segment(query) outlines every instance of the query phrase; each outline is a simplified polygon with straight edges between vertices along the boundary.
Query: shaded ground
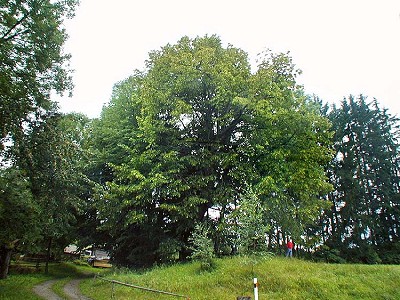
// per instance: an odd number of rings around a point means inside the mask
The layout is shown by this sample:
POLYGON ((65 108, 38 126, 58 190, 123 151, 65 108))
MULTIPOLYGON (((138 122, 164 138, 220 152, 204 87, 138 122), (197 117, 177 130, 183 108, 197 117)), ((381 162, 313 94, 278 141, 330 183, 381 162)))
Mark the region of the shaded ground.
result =
MULTIPOLYGON (((53 292, 51 289, 52 285, 58 280, 50 280, 34 287, 33 290, 37 295, 46 300, 64 300, 64 298, 62 298, 53 292)), ((67 296, 67 299, 72 300, 89 300, 91 299, 81 294, 79 288, 79 284, 81 280, 82 279, 74 279, 70 281, 64 286, 64 292, 67 296)))

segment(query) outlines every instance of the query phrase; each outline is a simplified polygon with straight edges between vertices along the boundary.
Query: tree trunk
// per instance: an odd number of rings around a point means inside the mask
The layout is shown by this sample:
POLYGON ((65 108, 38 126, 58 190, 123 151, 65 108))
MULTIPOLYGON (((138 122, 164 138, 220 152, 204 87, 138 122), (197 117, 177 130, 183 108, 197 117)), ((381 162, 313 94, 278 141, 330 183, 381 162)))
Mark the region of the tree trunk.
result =
POLYGON ((46 259, 45 268, 45 274, 48 274, 48 270, 51 253, 52 239, 52 237, 50 237, 48 243, 46 259))
POLYGON ((6 279, 8 274, 10 261, 11 259, 12 249, 3 246, 0 250, 0 279, 6 279))

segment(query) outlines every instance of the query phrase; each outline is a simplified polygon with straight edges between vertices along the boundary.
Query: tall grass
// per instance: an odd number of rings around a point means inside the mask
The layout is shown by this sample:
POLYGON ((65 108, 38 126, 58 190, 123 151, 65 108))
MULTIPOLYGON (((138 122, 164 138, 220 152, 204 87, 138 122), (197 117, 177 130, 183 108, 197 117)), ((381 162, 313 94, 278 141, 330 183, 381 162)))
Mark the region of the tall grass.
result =
MULTIPOLYGON (((217 259, 215 271, 209 272, 200 272, 200 263, 181 264, 170 267, 159 267, 145 273, 125 272, 114 272, 106 277, 110 279, 137 285, 189 296, 192 300, 212 299, 221 300, 236 299, 237 296, 253 296, 253 276, 257 277, 260 284, 259 289, 259 299, 400 299, 400 266, 368 265, 342 265, 315 263, 296 259, 274 258, 263 261, 255 265, 248 264, 240 257, 233 258, 217 259)), ((114 299, 178 299, 178 297, 167 296, 116 285, 112 288, 112 284, 98 279, 84 281, 81 286, 83 293, 94 299, 110 299, 113 292, 114 299)))

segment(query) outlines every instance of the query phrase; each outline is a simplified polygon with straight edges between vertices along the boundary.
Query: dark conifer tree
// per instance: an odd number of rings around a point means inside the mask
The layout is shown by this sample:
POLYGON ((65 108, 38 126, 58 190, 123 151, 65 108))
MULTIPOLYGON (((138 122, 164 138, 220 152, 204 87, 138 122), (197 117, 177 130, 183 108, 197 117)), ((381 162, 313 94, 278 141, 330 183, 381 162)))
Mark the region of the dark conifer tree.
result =
POLYGON ((386 110, 380 109, 377 100, 367 104, 367 98, 361 95, 356 100, 352 95, 348 99, 344 99, 340 108, 334 107, 329 115, 335 131, 335 149, 337 154, 328 172, 335 189, 328 197, 332 202, 331 210, 324 215, 324 232, 329 234, 326 244, 331 248, 339 249, 346 258, 359 261, 370 262, 380 261, 384 251, 398 240, 399 179, 397 119, 390 116, 386 110))

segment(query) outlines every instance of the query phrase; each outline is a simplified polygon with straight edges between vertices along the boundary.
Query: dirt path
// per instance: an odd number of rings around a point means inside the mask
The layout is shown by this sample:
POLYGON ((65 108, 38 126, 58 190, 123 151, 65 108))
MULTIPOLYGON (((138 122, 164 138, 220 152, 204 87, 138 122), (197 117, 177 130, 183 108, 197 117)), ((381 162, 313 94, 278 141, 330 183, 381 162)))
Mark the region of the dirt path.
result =
POLYGON ((91 299, 81 294, 79 288, 79 284, 81 280, 82 279, 74 279, 70 281, 64 286, 64 292, 68 297, 69 299, 74 300, 89 300, 91 299))
POLYGON ((61 298, 51 290, 52 285, 58 280, 50 280, 38 285, 36 285, 33 289, 33 290, 36 294, 44 299, 49 300, 64 300, 61 298))
MULTIPOLYGON (((34 287, 33 290, 36 294, 46 300, 65 300, 59 296, 52 291, 51 288, 54 283, 58 281, 56 280, 50 280, 34 287)), ((74 279, 70 281, 64 286, 64 292, 67 296, 69 300, 89 300, 91 299, 81 294, 79 288, 79 284, 82 279, 74 279)))

